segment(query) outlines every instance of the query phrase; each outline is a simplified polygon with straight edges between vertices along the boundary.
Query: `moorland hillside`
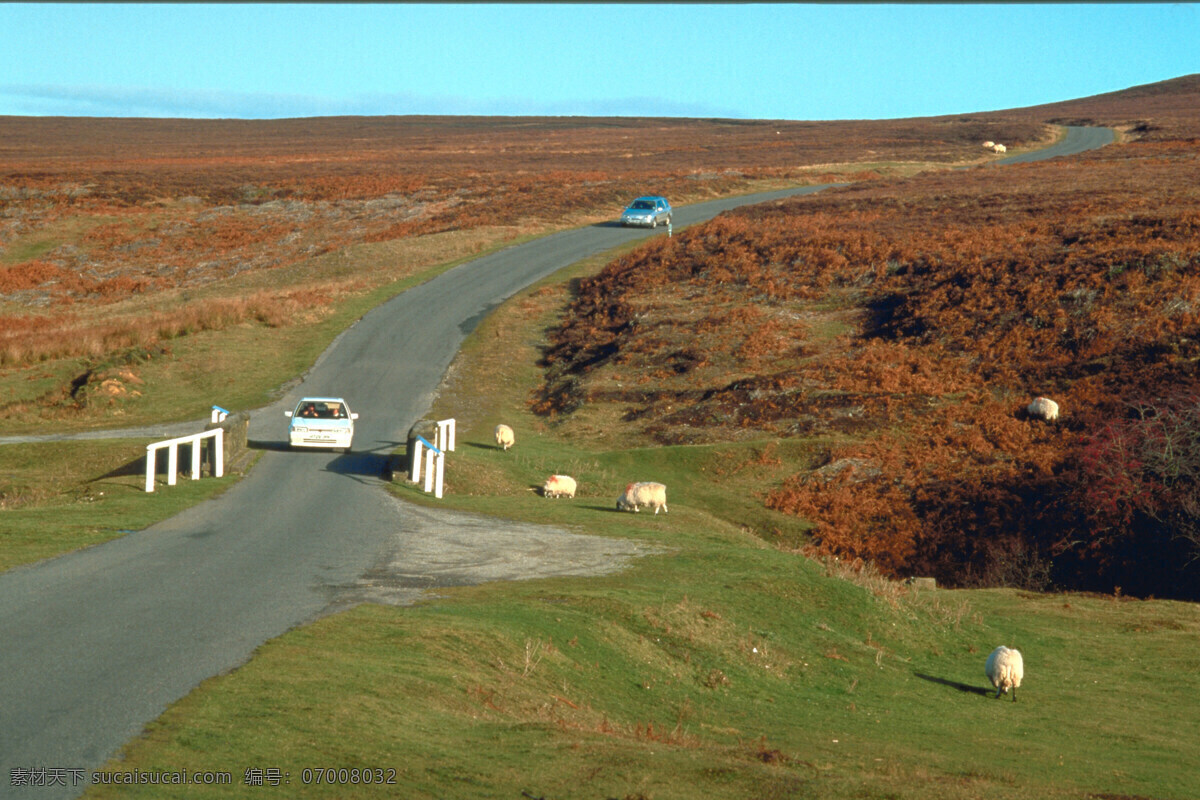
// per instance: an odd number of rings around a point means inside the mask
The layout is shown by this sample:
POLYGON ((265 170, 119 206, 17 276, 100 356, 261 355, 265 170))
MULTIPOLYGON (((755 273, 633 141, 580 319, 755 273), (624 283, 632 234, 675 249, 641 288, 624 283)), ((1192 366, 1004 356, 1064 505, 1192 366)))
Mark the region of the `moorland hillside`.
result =
POLYGON ((763 437, 819 437, 825 444, 825 466, 810 472, 779 465, 778 484, 760 497, 767 507, 813 521, 813 550, 873 562, 893 575, 930 574, 951 585, 1057 586, 1193 599, 1200 598, 1200 330, 1200 81, 1189 78, 1078 102, 1014 112, 1014 118, 1139 127, 1139 138, 1081 156, 1041 163, 881 180, 727 214, 669 239, 658 239, 585 281, 545 349, 544 382, 531 401, 535 410, 568 426, 576 408, 608 403, 630 430, 659 443, 706 443, 763 437), (1052 424, 1031 418, 1025 406, 1042 394, 1058 401, 1063 414, 1052 424))
MULTIPOLYGON (((1033 143, 1050 135, 1046 126, 1030 121, 971 122, 958 120, 845 123, 599 118, 344 117, 266 121, 6 117, 0 125, 0 365, 82 355, 97 356, 129 346, 151 347, 164 338, 250 321, 276 325, 363 286, 346 287, 319 273, 295 285, 282 269, 359 244, 406 240, 438 233, 485 230, 507 239, 615 216, 630 198, 650 191, 670 195, 677 204, 769 186, 885 174, 901 165, 909 169, 981 160, 975 141, 985 133, 1033 143), (266 286, 250 308, 205 294, 224 283, 262 273, 266 286)), ((358 282, 370 284, 375 276, 365 270, 358 282)))
POLYGON ((0 117, 0 369, 11 370, 0 403, 0 424, 26 432, 34 424, 101 427, 118 410, 129 422, 143 419, 140 384, 151 361, 167 370, 193 342, 253 327, 289 334, 336 318, 340 308, 427 269, 529 236, 615 217, 630 197, 649 192, 665 193, 677 204, 759 189, 852 177, 857 179, 987 160, 975 143, 984 134, 1033 143, 1052 135, 1040 122, 955 120, 848 123, 602 118, 343 117, 264 121, 0 117))
POLYGON ((1010 123, 1016 120, 1049 122, 1067 125, 1097 125, 1120 130, 1127 138, 1147 142, 1196 141, 1199 134, 1195 121, 1200 118, 1200 73, 1174 79, 1080 99, 982 115, 984 119, 1004 120, 1010 123))
POLYGON ((893 574, 928 573, 958 585, 1065 586, 1195 598, 1199 593, 1195 380, 1197 292, 1197 133, 1200 128, 1200 79, 1193 76, 1107 95, 1017 111, 910 120, 823 122, 594 118, 347 117, 272 121, 0 118, 0 363, 30 393, 0 401, 0 419, 106 419, 84 384, 105 374, 88 365, 129 351, 141 358, 174 358, 165 341, 238 326, 292 327, 310 324, 345 299, 396 278, 369 265, 332 268, 321 256, 371 244, 418 241, 463 231, 486 232, 490 243, 614 216, 630 195, 660 191, 680 203, 772 185, 853 179, 851 188, 735 213, 644 247, 587 281, 547 345, 544 384, 531 403, 566 426, 580 404, 609 404, 630 433, 660 442, 710 442, 749 437, 819 437, 828 451, 827 466, 813 474, 781 467, 776 486, 760 498, 767 507, 813 521, 814 548, 875 562, 893 574), (981 140, 1004 141, 1014 150, 1046 143, 1065 122, 1112 126, 1123 131, 1122 143, 1094 154, 992 170, 981 140), (1058 399, 1064 416, 1053 426, 1026 419, 1021 410, 1038 393, 1058 399), (45 364, 72 363, 56 386, 45 364))

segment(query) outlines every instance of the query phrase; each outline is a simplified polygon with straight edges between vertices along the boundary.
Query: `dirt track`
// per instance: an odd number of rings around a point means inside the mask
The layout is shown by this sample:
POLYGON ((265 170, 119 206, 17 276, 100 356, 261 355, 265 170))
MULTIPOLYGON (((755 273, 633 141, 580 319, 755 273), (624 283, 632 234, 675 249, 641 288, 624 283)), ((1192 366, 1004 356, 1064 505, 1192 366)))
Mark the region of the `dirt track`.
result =
POLYGON ((570 576, 596 576, 618 571, 640 556, 662 552, 659 548, 642 542, 581 534, 558 528, 435 508, 421 507, 397 500, 399 525, 383 557, 352 583, 331 588, 331 612, 364 602, 407 606, 436 592, 438 588, 498 581, 570 576))

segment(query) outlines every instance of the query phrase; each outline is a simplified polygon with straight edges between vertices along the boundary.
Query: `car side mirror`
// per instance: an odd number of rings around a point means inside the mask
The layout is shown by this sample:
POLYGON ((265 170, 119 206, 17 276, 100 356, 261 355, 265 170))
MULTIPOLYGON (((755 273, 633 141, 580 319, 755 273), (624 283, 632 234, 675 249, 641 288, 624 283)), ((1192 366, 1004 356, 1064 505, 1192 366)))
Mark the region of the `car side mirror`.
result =
POLYGON ((285 411, 284 413, 285 417, 289 417, 289 418, 293 416, 293 412, 291 411, 285 411))
POLYGON ((355 420, 359 418, 359 414, 354 412, 353 411, 350 415, 351 420, 355 420))

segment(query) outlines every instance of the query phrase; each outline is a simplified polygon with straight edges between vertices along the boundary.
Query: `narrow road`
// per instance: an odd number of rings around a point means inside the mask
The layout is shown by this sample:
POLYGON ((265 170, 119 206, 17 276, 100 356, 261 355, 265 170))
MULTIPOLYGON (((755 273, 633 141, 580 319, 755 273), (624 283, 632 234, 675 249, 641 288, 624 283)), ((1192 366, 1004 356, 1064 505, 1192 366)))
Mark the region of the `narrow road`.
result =
MULTIPOLYGON (((342 395, 360 415, 352 453, 287 452, 283 413, 254 415, 249 438, 271 445, 248 475, 222 495, 162 523, 111 542, 0 574, 0 796, 51 798, 78 796, 86 786, 13 787, 12 769, 91 770, 103 763, 150 722, 204 679, 239 666, 261 643, 344 603, 344 590, 360 591, 360 577, 384 560, 404 557, 394 552, 398 534, 427 548, 441 545, 447 560, 496 562, 504 559, 459 546, 444 522, 426 529, 432 536, 413 537, 414 519, 428 518, 382 489, 382 470, 390 452, 404 443, 408 429, 429 408, 433 393, 464 339, 491 309, 524 287, 572 263, 625 242, 665 232, 597 225, 554 235, 463 264, 373 310, 339 337, 282 404, 287 407, 302 395, 342 395)), ((565 556, 581 547, 545 533, 530 548, 537 552, 551 546, 559 559, 509 559, 531 576, 562 567, 548 562, 577 560, 593 572, 606 568, 611 558, 565 556)), ((735 206, 817 191, 816 186, 678 208, 675 223, 687 226, 735 206)))
MULTIPOLYGON (((283 405, 305 395, 344 395, 360 417, 353 453, 286 452, 286 419, 278 413, 254 415, 249 436, 255 441, 281 444, 268 449, 248 476, 223 494, 167 521, 106 544, 0 574, 0 797, 66 798, 80 795, 87 784, 73 782, 71 770, 93 770, 202 680, 242 665, 261 643, 363 594, 365 575, 382 564, 412 563, 398 571, 461 583, 479 561, 490 565, 484 577, 602 572, 636 551, 550 531, 525 532, 521 553, 503 553, 508 537, 491 537, 492 551, 463 546, 459 523, 397 501, 382 489, 381 473, 389 452, 404 442, 408 428, 428 410, 434 391, 465 337, 491 309, 526 286, 584 258, 632 240, 666 233, 599 225, 557 234, 461 265, 375 309, 337 339, 283 405), (61 786, 12 786, 13 770, 58 770, 61 786), (421 569, 422 558, 438 569, 421 569)), ((822 190, 816 186, 714 201, 676 209, 676 228, 698 223, 730 208, 822 190)), ((400 581, 396 593, 423 585, 400 581)), ((246 765, 212 765, 235 771, 246 765)))
POLYGON ((1107 128, 1079 127, 1068 127, 1067 132, 1062 140, 1047 148, 996 160, 991 165, 1005 165, 1032 162, 1073 155, 1106 146, 1115 142, 1115 133, 1113 129, 1107 128))

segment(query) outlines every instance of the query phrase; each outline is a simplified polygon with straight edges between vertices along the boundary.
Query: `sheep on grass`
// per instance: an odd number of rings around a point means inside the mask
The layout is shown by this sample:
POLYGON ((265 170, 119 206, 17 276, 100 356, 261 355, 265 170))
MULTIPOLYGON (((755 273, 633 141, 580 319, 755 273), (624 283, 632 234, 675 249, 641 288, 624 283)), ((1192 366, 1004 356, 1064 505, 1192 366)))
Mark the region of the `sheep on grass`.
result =
POLYGON ((573 498, 575 495, 577 484, 576 480, 571 476, 555 474, 548 477, 545 482, 542 488, 542 496, 548 498, 557 498, 562 497, 573 498))
POLYGON ((515 443, 515 436, 512 428, 505 424, 498 424, 494 432, 496 444, 505 451, 515 443))
POLYGON ((1023 661, 1021 653, 1017 650, 1001 645, 990 654, 986 662, 985 672, 992 685, 997 689, 996 699, 1011 689, 1014 703, 1016 699, 1016 690, 1021 684, 1023 676, 1023 661))
POLYGON ((623 494, 617 499, 616 506, 617 510, 631 510, 636 513, 643 507, 653 508, 656 515, 660 509, 665 513, 668 511, 666 503, 666 486, 656 482, 637 482, 628 484, 623 494))

